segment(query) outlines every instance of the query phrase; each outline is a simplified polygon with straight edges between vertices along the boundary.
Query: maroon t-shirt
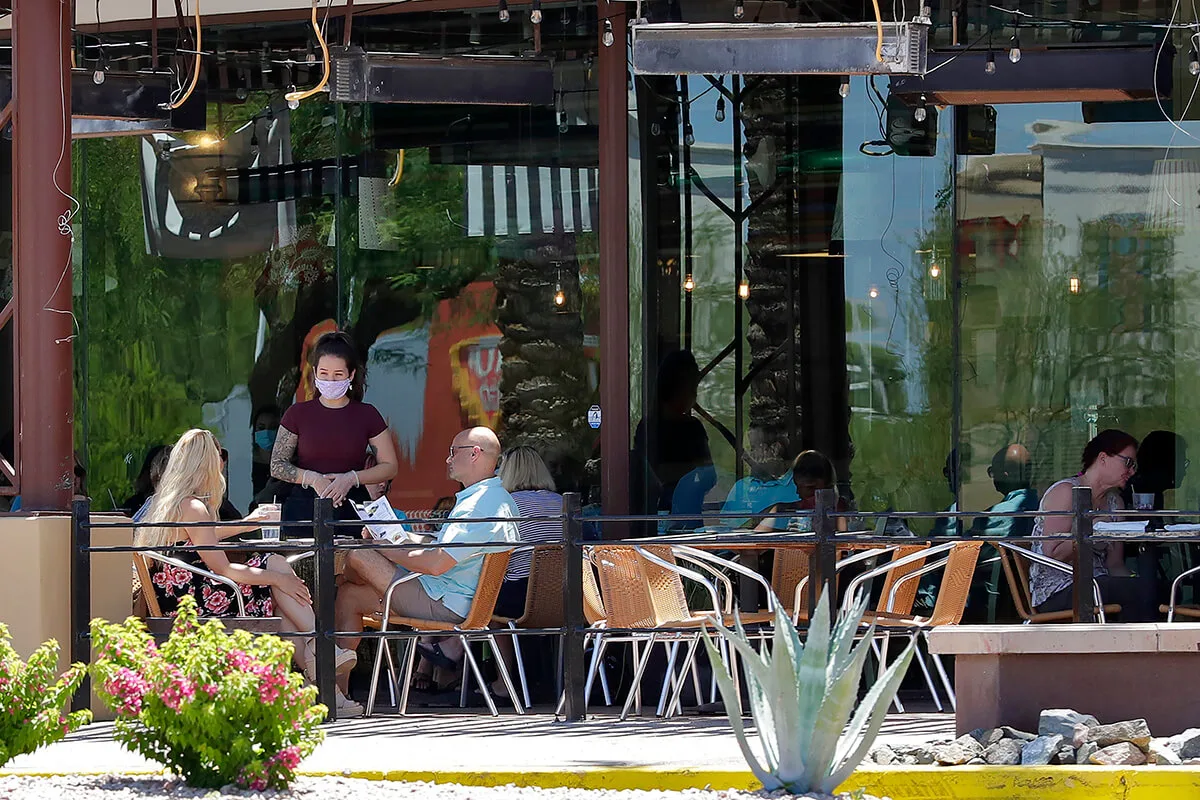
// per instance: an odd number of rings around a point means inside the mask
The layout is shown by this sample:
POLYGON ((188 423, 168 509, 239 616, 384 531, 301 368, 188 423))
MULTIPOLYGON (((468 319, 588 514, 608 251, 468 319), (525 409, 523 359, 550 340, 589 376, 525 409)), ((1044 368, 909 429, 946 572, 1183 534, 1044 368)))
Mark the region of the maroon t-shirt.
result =
POLYGON ((318 398, 310 401, 294 404, 283 415, 280 425, 298 437, 295 463, 297 467, 324 474, 340 473, 364 469, 369 440, 387 429, 387 425, 380 412, 372 405, 352 400, 342 408, 330 408, 323 405, 318 398))

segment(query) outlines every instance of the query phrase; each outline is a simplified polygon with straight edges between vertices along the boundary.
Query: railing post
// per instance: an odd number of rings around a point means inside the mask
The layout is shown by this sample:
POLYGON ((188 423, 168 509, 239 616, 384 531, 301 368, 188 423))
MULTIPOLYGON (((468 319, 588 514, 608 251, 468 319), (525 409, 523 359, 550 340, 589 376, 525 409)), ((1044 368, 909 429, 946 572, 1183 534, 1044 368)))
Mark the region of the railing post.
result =
POLYGON ((565 575, 563 593, 564 623, 565 631, 562 642, 563 652, 563 682, 565 697, 564 713, 567 721, 584 721, 586 714, 586 699, 585 695, 586 667, 584 652, 586 621, 583 608, 583 549, 581 499, 578 493, 566 493, 563 497, 563 519, 564 565, 565 575))
POLYGON ((336 720, 336 685, 335 644, 333 639, 335 586, 334 563, 334 530, 329 524, 333 519, 333 507, 331 498, 317 498, 314 503, 314 525, 316 549, 315 593, 316 627, 315 636, 316 678, 318 689, 318 701, 328 707, 327 720, 331 722, 336 720))
POLYGON ((821 489, 816 492, 813 525, 816 541, 815 550, 810 568, 809 593, 809 604, 810 614, 815 614, 822 591, 828 588, 831 615, 836 612, 836 545, 834 541, 835 527, 831 514, 836 508, 836 492, 832 489, 821 489))
POLYGON ((1096 611, 1093 587, 1094 573, 1093 544, 1091 539, 1093 526, 1093 520, 1089 513, 1092 508, 1092 495, 1091 488, 1086 486, 1073 487, 1072 495, 1074 550, 1073 580, 1072 589, 1074 622, 1096 623, 1096 611))
MULTIPOLYGON (((90 501, 86 499, 73 501, 72 510, 70 579, 71 583, 71 624, 70 659, 72 663, 91 664, 90 620, 91 616, 91 566, 90 501)), ((90 708, 90 679, 85 672, 85 677, 72 698, 71 709, 75 711, 90 708)))

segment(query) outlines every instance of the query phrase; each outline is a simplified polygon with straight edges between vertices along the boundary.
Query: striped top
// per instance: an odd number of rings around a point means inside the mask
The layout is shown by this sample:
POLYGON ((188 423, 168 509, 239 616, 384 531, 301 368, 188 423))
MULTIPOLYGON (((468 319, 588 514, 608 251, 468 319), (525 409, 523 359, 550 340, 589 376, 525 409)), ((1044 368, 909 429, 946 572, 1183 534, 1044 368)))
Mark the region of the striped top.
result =
MULTIPOLYGON (((562 515, 562 495, 545 490, 513 491, 512 496, 517 506, 520 517, 541 517, 562 515)), ((561 541, 563 536, 563 524, 558 521, 529 521, 519 520, 517 523, 520 542, 525 545, 561 541)), ((532 550, 517 550, 511 557, 506 574, 505 579, 510 581, 528 578, 531 570, 532 550)))

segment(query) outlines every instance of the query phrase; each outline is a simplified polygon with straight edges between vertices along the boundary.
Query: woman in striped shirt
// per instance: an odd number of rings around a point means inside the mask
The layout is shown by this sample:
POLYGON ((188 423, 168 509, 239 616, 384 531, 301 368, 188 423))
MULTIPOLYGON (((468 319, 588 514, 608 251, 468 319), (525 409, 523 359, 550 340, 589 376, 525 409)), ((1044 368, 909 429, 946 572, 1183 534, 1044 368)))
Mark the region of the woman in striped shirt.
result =
MULTIPOLYGON (((555 491, 555 483, 544 461, 533 447, 520 446, 507 451, 502 457, 498 470, 503 486, 513 497, 521 517, 544 517, 561 515, 563 497, 555 491)), ((524 612, 532 556, 531 549, 514 551, 510 560, 495 612, 498 616, 519 618, 524 612)), ((521 545, 560 541, 562 537, 562 522, 521 519, 517 522, 521 545)))
MULTIPOLYGON (((562 510, 562 496, 555 491, 555 483, 544 461, 534 448, 520 445, 503 454, 497 471, 503 486, 514 498, 521 518, 561 515, 562 510)), ((531 549, 515 551, 512 555, 495 609, 495 615, 516 619, 524 614, 532 556, 531 549)), ((521 545, 562 541, 562 522, 519 519, 517 524, 521 545)), ((497 648, 506 665, 511 669, 515 656, 511 638, 506 636, 497 637, 497 648)), ((498 678, 491 687, 494 693, 507 698, 507 690, 498 678)))

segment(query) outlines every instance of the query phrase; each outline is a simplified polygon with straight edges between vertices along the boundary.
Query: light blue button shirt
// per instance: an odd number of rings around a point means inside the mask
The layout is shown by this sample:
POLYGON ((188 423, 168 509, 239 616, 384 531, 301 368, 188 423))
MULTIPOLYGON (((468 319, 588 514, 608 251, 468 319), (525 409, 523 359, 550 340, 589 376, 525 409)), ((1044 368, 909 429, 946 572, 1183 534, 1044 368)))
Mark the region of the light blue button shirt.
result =
MULTIPOLYGON (((447 518, 451 521, 444 525, 438 536, 438 543, 499 542, 516 543, 520 541, 516 522, 453 522, 456 519, 499 518, 517 518, 519 515, 515 501, 503 487, 499 478, 489 478, 465 488, 456 495, 456 503, 447 518)), ((468 614, 480 577, 483 557, 491 548, 464 548, 456 547, 444 550, 459 563, 440 576, 422 574, 419 579, 429 597, 442 602, 448 609, 465 618, 468 614)))

